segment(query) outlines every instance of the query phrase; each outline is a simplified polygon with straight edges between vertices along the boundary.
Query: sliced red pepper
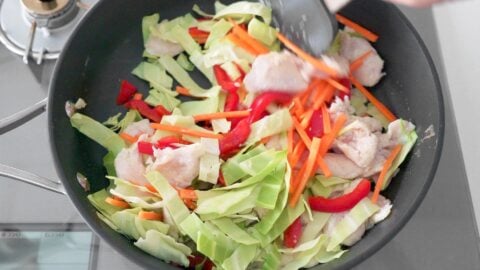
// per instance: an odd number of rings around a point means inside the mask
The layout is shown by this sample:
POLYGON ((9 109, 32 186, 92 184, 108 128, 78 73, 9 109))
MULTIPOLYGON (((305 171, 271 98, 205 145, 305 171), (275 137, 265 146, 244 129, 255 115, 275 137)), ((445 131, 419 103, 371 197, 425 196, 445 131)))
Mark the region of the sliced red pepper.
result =
POLYGON ((239 82, 238 80, 234 81, 230 78, 226 71, 219 65, 214 65, 213 67, 215 76, 218 83, 222 88, 223 90, 232 93, 230 92, 235 92, 239 89, 241 81, 239 82))
POLYGON ((203 270, 211 270, 213 269, 215 265, 214 264, 211 260, 207 258, 208 259, 204 262, 203 266, 203 270))
POLYGON ((302 235, 302 227, 301 218, 299 217, 285 230, 284 235, 284 246, 288 248, 295 248, 298 244, 302 235))
POLYGON ((235 92, 229 92, 227 95, 227 96, 224 109, 225 112, 236 111, 238 110, 239 102, 239 95, 235 92))
POLYGON ((171 112, 167 110, 164 106, 160 105, 159 105, 154 108, 154 109, 163 116, 164 115, 170 115, 171 113, 171 112))
POLYGON ((317 211, 331 213, 335 213, 347 211, 351 209, 359 202, 363 199, 368 196, 371 188, 371 183, 368 179, 363 179, 352 192, 349 193, 336 198, 331 199, 319 196, 317 197, 309 197, 309 204, 312 210, 317 211))
POLYGON ((116 100, 117 105, 122 105, 126 103, 131 100, 134 95, 137 91, 137 89, 134 85, 129 82, 125 80, 123 80, 121 81, 120 90, 116 100))
POLYGON ((154 148, 153 150, 154 145, 153 144, 148 142, 145 142, 141 141, 143 142, 138 142, 137 145, 139 153, 149 155, 153 155, 154 153, 154 148))
POLYGON ((210 33, 199 29, 196 27, 193 27, 189 28, 189 33, 192 37, 197 43, 202 44, 206 43, 207 40, 210 34, 210 33))
POLYGON ((129 109, 133 109, 138 111, 142 116, 147 118, 151 120, 152 121, 157 123, 161 121, 163 115, 154 109, 150 108, 150 107, 145 101, 141 100, 132 100, 128 102, 124 105, 129 109))
POLYGON ((243 69, 238 63, 234 62, 234 63, 238 70, 239 71, 241 80, 244 81, 242 80, 246 77, 246 73, 243 69))
POLYGON ((189 267, 195 269, 196 269, 196 267, 201 265, 205 263, 206 261, 206 257, 200 254, 193 254, 195 255, 188 256, 189 262, 189 267))
POLYGON ((242 119, 233 130, 228 133, 221 139, 219 143, 220 149, 222 156, 227 156, 237 151, 240 147, 248 138, 250 134, 251 130, 250 124, 248 119, 242 119))
POLYGON ((311 140, 314 137, 322 137, 324 133, 323 120, 323 115, 321 111, 319 110, 315 110, 312 115, 311 119, 310 124, 307 130, 307 133, 311 140))
POLYGON ((226 182, 222 172, 220 169, 218 183, 220 186, 226 186, 226 182))
POLYGON ((278 103, 284 105, 286 105, 290 103, 292 99, 292 95, 287 93, 271 91, 267 91, 269 92, 264 92, 255 98, 255 99, 251 106, 252 111, 250 117, 250 124, 261 119, 268 106, 273 103, 278 103))
POLYGON ((155 145, 156 147, 160 149, 164 149, 168 147, 176 149, 176 148, 179 148, 173 144, 189 144, 189 142, 187 142, 178 137, 174 136, 168 136, 159 140, 155 145))
POLYGON ((346 93, 342 91, 337 91, 338 95, 339 98, 343 100, 347 97, 351 98, 351 95, 352 85, 349 79, 347 78, 343 78, 339 80, 340 83, 350 90, 349 93, 346 93))

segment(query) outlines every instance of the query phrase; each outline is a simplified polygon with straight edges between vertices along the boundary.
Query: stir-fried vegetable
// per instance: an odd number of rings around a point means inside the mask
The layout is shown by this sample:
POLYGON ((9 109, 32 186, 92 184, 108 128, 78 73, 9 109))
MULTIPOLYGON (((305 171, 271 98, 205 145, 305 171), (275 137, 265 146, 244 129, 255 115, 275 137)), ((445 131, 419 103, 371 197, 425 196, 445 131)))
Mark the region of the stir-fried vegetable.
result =
POLYGON ((97 211, 97 216, 111 228, 132 240, 135 246, 156 257, 179 266, 202 269, 242 270, 261 266, 265 269, 296 269, 309 267, 339 258, 359 239, 364 230, 387 216, 392 206, 381 194, 418 139, 412 123, 399 119, 362 84, 361 71, 378 54, 363 37, 374 42, 379 37, 339 14, 337 20, 352 29, 340 32, 326 55, 316 57, 303 50, 270 25, 272 18, 272 10, 262 4, 244 1, 225 6, 217 1, 214 14, 205 13, 196 5, 191 14, 159 22, 160 14, 147 15, 142 21, 142 31, 145 48, 144 60, 133 69, 133 74, 148 83, 148 88, 139 87, 125 80, 120 80, 120 88, 115 103, 129 110, 122 119, 120 113, 111 117, 102 124, 78 112, 70 114, 70 122, 78 131, 104 147, 108 151, 103 160, 110 186, 87 196, 97 211), (355 37, 368 46, 346 56, 344 34, 351 35, 356 30, 355 37), (287 48, 280 53, 280 43, 287 48), (195 72, 204 77, 198 81, 195 72))

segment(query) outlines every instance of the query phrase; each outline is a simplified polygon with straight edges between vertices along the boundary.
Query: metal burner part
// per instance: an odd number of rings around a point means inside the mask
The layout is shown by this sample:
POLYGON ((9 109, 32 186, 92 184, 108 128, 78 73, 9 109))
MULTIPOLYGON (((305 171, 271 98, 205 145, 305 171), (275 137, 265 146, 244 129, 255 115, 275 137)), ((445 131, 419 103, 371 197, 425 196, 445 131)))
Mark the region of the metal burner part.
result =
POLYGON ((21 0, 21 3, 24 9, 24 14, 31 23, 36 22, 37 26, 41 28, 44 27, 51 29, 60 27, 67 24, 69 22, 74 19, 77 14, 79 9, 77 5, 75 0, 21 0))

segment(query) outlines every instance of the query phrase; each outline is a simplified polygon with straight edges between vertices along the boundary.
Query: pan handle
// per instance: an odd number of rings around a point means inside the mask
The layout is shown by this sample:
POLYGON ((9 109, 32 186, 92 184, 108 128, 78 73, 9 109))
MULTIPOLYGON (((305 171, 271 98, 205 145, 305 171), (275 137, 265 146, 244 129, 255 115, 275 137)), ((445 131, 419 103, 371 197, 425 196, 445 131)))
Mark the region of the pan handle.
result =
POLYGON ((0 119, 0 135, 12 130, 18 127, 31 120, 37 116, 45 112, 47 104, 47 98, 46 98, 23 110, 9 116, 3 119, 0 119))
POLYGON ((0 176, 3 176, 17 180, 51 191, 61 194, 65 195, 66 193, 62 184, 58 181, 48 179, 28 172, 18 169, 2 164, 0 164, 0 176))

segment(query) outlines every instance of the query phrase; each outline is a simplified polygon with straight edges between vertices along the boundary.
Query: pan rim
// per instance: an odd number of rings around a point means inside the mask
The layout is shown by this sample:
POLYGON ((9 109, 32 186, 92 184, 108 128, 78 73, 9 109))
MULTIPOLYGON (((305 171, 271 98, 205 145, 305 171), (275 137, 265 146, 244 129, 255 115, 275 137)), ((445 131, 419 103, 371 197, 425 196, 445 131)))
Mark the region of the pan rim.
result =
MULTIPOLYGON (((433 163, 427 176, 425 183, 415 199, 411 203, 403 215, 398 217, 398 222, 394 224, 388 229, 390 233, 374 241, 372 245, 359 253, 357 256, 340 261, 342 262, 323 264, 334 269, 349 269, 370 257, 377 252, 397 235, 404 226, 408 223, 423 201, 435 177, 443 150, 445 126, 445 110, 443 90, 437 69, 429 51, 426 45, 418 32, 401 10, 392 4, 385 4, 392 10, 407 27, 413 35, 427 61, 429 67, 431 71, 437 95, 439 122, 437 129, 437 144, 435 150, 433 163)), ((56 146, 53 132, 54 120, 56 117, 52 111, 51 106, 47 105, 50 150, 51 150, 53 157, 55 169, 65 187, 68 197, 87 225, 111 247, 124 256, 139 266, 144 267, 151 267, 152 265, 134 256, 127 256, 126 250, 117 245, 115 242, 101 226, 89 219, 90 214, 76 206, 81 203, 75 195, 70 184, 64 185, 68 182, 64 171, 60 164, 59 150, 56 146)), ((76 27, 67 41, 57 61, 50 81, 48 95, 48 104, 53 104, 56 89, 54 85, 59 80, 58 75, 60 71, 62 63, 66 57, 66 48, 70 47, 77 34, 101 6, 106 4, 109 1, 100 0, 85 16, 76 27)), ((158 258, 157 260, 167 265, 169 265, 158 258)))

